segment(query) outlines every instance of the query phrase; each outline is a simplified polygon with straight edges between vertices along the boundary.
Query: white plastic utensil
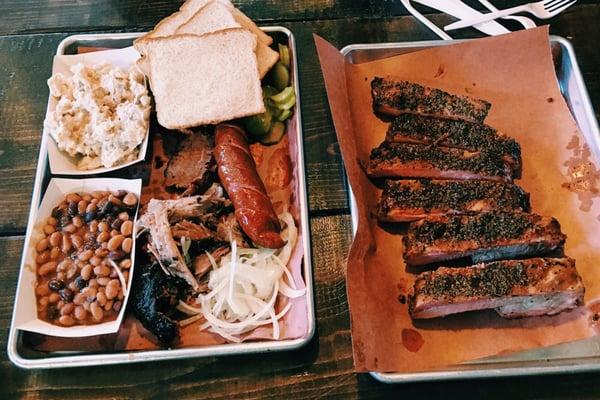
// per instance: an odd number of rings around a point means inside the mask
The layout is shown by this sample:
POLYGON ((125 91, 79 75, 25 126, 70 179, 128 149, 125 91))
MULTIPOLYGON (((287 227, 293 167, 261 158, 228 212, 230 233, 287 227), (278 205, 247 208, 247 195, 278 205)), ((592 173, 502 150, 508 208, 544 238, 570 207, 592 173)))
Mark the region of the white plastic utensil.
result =
MULTIPOLYGON (((513 20, 519 22, 524 28, 528 29, 535 28, 536 26, 535 22, 528 17, 516 16, 507 16, 502 18, 508 20, 513 20)), ((492 4, 487 0, 479 0, 480 3, 490 11, 494 12, 499 10, 492 4)))
MULTIPOLYGON (((415 2, 445 13, 462 20, 462 19, 473 18, 482 15, 479 11, 471 7, 459 0, 412 0, 415 2)), ((496 21, 490 21, 474 26, 474 28, 488 35, 493 36, 511 32, 496 21)), ((443 33, 444 33, 442 29, 435 27, 443 33)))
POLYGON ((488 13, 472 19, 458 21, 444 27, 444 31, 448 31, 475 25, 513 14, 523 12, 527 12, 532 14, 541 19, 548 19, 560 13, 572 5, 576 3, 577 0, 545 0, 537 2, 519 6, 494 12, 488 13))
POLYGON ((424 16, 417 10, 411 5, 410 0, 399 0, 404 6, 407 10, 409 12, 422 23, 425 25, 441 38, 445 40, 452 40, 452 37, 450 36, 424 16))

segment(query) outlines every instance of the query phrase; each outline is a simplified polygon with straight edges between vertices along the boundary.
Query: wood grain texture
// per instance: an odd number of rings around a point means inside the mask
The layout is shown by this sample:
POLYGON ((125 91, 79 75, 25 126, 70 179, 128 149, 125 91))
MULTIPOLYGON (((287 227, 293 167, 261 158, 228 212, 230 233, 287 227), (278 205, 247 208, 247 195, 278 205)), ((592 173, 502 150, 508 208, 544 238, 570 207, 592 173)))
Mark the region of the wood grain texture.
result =
POLYGON ((38 155, 42 129, 48 97, 47 79, 51 73, 52 57, 58 44, 65 35, 37 35, 14 37, 0 37, 0 232, 4 234, 23 234, 29 207, 38 155))
MULTIPOLYGON (((22 234, 25 230, 42 126, 48 93, 45 81, 51 72, 51 59, 58 43, 66 34, 0 36, 0 234, 22 234)), ((321 35, 339 47, 354 43, 423 40, 435 39, 434 34, 410 16, 379 20, 359 19, 294 22, 284 23, 295 33, 299 60, 301 106, 302 110, 310 210, 315 213, 326 214, 348 210, 347 187, 317 56, 312 37, 313 32, 321 35)), ((573 43, 594 108, 598 116, 600 108, 600 55, 596 45, 600 37, 600 5, 581 5, 558 18, 552 26, 552 32, 569 38, 573 43)), ((433 20, 440 25, 451 20, 446 16, 433 16, 433 20)), ((465 29, 461 37, 476 37, 477 32, 465 29)))

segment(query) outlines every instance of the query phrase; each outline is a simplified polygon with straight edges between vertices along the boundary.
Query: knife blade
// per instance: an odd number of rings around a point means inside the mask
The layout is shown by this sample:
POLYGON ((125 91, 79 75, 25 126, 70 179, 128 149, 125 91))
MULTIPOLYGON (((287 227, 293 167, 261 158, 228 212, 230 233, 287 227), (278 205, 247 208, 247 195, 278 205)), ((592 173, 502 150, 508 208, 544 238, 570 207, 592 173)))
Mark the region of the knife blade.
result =
MULTIPOLYGON (((468 18, 474 18, 483 14, 478 11, 470 7, 461 1, 459 0, 412 0, 415 2, 448 14, 462 20, 468 18)), ((493 21, 482 23, 474 26, 474 28, 488 35, 494 36, 511 32, 509 30, 497 22, 493 21)))

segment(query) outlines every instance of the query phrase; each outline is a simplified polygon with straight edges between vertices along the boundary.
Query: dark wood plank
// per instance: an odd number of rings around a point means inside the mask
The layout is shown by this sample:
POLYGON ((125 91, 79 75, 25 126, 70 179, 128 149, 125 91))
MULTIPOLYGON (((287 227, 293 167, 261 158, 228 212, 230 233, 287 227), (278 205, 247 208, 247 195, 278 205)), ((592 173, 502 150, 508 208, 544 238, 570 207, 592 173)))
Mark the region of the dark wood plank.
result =
MULTIPOLYGON (((123 27, 150 28, 161 19, 177 10, 183 1, 159 0, 99 1, 89 0, 67 1, 61 0, 5 0, 0 3, 0 34, 47 32, 78 32, 103 29, 119 29, 123 27)), ((251 17, 259 21, 295 21, 325 19, 343 19, 356 17, 383 18, 408 14, 399 1, 357 0, 306 0, 292 1, 270 0, 233 0, 234 4, 251 17)), ((497 0, 493 2, 499 8, 505 8, 523 3, 521 0, 497 0)), ((468 4, 481 10, 486 10, 475 0, 466 0, 468 4)), ((430 13, 434 11, 425 7, 418 6, 423 12, 430 13)), ((595 3, 595 0, 580 0, 579 3, 595 3)))
MULTIPOLYGON (((177 10, 183 1, 160 0, 110 1, 99 2, 92 0, 68 1, 6 0, 0 3, 0 34, 27 33, 42 31, 69 31, 76 32, 96 29, 119 28, 127 26, 145 28, 152 27, 161 19, 177 10)), ((254 19, 263 21, 321 19, 367 15, 378 16, 389 16, 399 12, 400 6, 390 6, 391 2, 381 2, 373 0, 314 0, 308 1, 240 0, 234 2, 240 9, 254 19)))
POLYGON ((42 128, 48 96, 46 81, 51 72, 52 58, 58 44, 65 35, 55 34, 53 35, 38 35, 15 37, 0 37, 0 191, 0 231, 4 234, 23 234, 28 213, 39 149, 42 128))

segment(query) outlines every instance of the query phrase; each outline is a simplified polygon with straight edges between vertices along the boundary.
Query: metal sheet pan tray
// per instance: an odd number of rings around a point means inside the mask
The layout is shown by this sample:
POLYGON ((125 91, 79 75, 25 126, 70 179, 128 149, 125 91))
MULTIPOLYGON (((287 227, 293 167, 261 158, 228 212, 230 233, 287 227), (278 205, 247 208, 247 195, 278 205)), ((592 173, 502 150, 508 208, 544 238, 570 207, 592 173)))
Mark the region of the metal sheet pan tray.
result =
MULTIPOLYGON (((292 33, 286 27, 274 27, 261 28, 280 43, 287 43, 291 57, 291 81, 296 93, 297 100, 296 111, 293 118, 289 123, 297 128, 289 133, 294 135, 297 145, 297 174, 300 215, 299 228, 303 235, 303 258, 302 271, 306 286, 307 312, 307 329, 304 336, 296 339, 274 341, 268 340, 240 343, 233 343, 199 347, 194 347, 145 351, 128 351, 95 353, 79 352, 43 352, 34 350, 26 345, 23 340, 23 332, 15 328, 13 319, 9 334, 7 349, 10 360, 19 367, 33 369, 113 364, 188 358, 280 351, 295 349, 304 345, 313 337, 315 329, 313 287, 308 209, 304 163, 303 140, 300 110, 300 100, 295 41, 292 33)), ((59 44, 56 55, 75 54, 80 47, 123 48, 131 45, 134 39, 144 33, 109 33, 107 34, 86 34, 69 36, 59 44)), ((42 138, 35 178, 28 226, 26 234, 28 238, 35 222, 35 213, 40 203, 51 176, 47 156, 47 139, 45 134, 42 138)), ((20 273, 18 286, 22 282, 20 273)))
MULTIPOLYGON (((374 378, 385 383, 394 383, 501 377, 596 371, 600 370, 600 337, 589 339, 528 351, 476 360, 438 370, 406 373, 387 373, 371 372, 374 378)), ((596 160, 600 160, 600 133, 593 109, 572 46, 567 39, 551 35, 550 39, 558 82, 561 92, 565 99, 596 160)), ((455 44, 463 41, 459 40, 444 41, 403 42, 372 44, 355 44, 344 47, 341 52, 348 62, 357 64, 434 47, 455 44)), ((357 225, 357 213, 355 198, 350 190, 350 204, 353 230, 357 225)))

